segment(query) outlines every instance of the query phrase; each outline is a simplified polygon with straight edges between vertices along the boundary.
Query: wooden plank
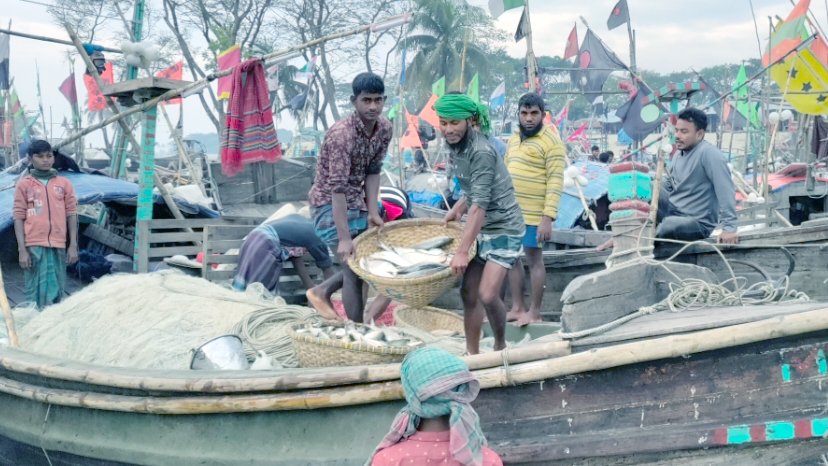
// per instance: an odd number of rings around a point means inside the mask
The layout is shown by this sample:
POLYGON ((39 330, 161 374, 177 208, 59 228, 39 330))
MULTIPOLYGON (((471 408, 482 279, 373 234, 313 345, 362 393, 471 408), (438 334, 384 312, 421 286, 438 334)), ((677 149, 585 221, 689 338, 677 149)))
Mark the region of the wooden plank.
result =
POLYGON ((204 230, 208 232, 207 241, 212 242, 222 240, 233 240, 242 239, 248 235, 255 227, 250 225, 217 225, 213 226, 206 226, 204 230))
POLYGON ((133 257, 135 249, 133 242, 95 224, 89 224, 84 230, 83 235, 104 245, 112 248, 128 256, 133 257))
POLYGON ((237 264, 239 256, 237 255, 219 254, 221 255, 211 254, 204 254, 203 257, 203 262, 207 264, 237 264))
POLYGON ((202 228, 207 225, 220 225, 231 224, 226 219, 220 218, 191 218, 182 220, 174 219, 156 219, 148 221, 150 228, 154 230, 165 229, 202 228))
POLYGON ((148 239, 149 231, 148 222, 140 220, 136 222, 138 232, 138 248, 134 253, 134 258, 135 270, 139 273, 148 273, 148 266, 151 248, 150 249, 148 239))
POLYGON ((742 220, 737 220, 736 225, 737 227, 762 224, 773 225, 778 223, 775 218, 749 218, 749 217, 742 220))
POLYGON ((597 335, 572 341, 571 346, 592 346, 634 339, 689 332, 722 327, 758 321, 763 319, 825 308, 826 303, 810 303, 782 304, 757 306, 729 307, 712 307, 699 310, 680 312, 661 311, 655 314, 640 317, 617 328, 597 335))
POLYGON ((200 252, 202 252, 202 246, 176 246, 172 247, 157 247, 149 248, 146 256, 150 258, 155 258, 170 257, 174 255, 194 256, 200 252))
POLYGON ((243 243, 243 240, 240 239, 236 240, 232 240, 210 241, 208 245, 204 246, 205 255, 210 255, 216 253, 224 254, 225 253, 232 249, 239 249, 243 243))
POLYGON ((169 233, 157 233, 151 232, 149 240, 150 244, 169 243, 174 243, 189 242, 202 241, 203 233, 198 231, 190 233, 182 231, 183 232, 169 233))

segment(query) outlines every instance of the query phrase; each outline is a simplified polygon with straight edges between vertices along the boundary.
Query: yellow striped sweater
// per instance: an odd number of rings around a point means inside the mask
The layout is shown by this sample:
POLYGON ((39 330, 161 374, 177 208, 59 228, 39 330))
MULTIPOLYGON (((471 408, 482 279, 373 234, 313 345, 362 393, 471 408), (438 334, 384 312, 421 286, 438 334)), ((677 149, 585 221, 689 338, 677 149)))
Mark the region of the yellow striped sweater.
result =
POLYGON ((505 160, 513 181, 517 202, 521 208, 526 225, 538 226, 543 215, 555 220, 563 188, 565 163, 565 148, 560 138, 555 132, 545 125, 537 134, 522 141, 520 133, 516 132, 509 140, 505 160))

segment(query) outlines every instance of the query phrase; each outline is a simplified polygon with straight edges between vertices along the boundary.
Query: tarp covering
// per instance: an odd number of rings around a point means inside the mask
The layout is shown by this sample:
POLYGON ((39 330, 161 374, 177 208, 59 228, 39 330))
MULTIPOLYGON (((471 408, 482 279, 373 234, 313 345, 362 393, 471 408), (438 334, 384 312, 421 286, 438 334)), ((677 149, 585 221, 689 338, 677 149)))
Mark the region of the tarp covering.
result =
MULTIPOLYGON (((61 171, 60 175, 68 179, 74 187, 78 204, 92 204, 98 202, 116 202, 133 205, 137 204, 138 185, 127 181, 114 179, 106 176, 66 171, 61 171)), ((7 171, 0 174, 0 231, 4 230, 14 224, 12 216, 14 185, 19 175, 7 171)), ((184 213, 193 214, 200 214, 205 217, 212 218, 218 217, 218 211, 191 204, 179 198, 174 198, 176 204, 184 213)), ((156 204, 164 203, 162 197, 157 194, 152 197, 156 204)))
MULTIPOLYGON (((608 165, 598 163, 584 162, 577 162, 572 164, 580 169, 581 174, 587 178, 588 182, 587 186, 581 188, 588 205, 596 201, 601 197, 607 194, 609 175, 608 165)), ((584 210, 576 187, 570 188, 564 188, 558 208, 558 214, 553 224, 553 228, 563 230, 574 228, 584 212, 584 210)))

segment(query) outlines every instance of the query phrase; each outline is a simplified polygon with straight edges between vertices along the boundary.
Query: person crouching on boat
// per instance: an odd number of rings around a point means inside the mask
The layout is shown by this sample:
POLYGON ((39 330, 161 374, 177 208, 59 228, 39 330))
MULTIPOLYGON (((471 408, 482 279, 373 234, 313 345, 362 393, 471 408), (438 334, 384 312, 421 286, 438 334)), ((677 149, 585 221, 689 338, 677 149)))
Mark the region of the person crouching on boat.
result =
POLYGON ((275 295, 279 295, 279 280, 285 261, 290 260, 305 287, 310 290, 315 285, 304 263, 303 257, 306 251, 314 258, 317 267, 321 269, 326 279, 333 276, 332 261, 328 251, 328 246, 315 234, 314 225, 308 218, 299 214, 292 214, 273 220, 267 221, 252 230, 244 240, 239 252, 238 264, 232 287, 243 292, 249 284, 258 282, 275 295))
POLYGON ((15 234, 17 239, 20 265, 25 271, 24 275, 27 301, 36 304, 39 310, 62 299, 65 287, 66 266, 76 263, 78 259, 77 226, 77 202, 72 184, 67 178, 61 177, 53 167, 55 159, 50 144, 42 139, 31 143, 27 151, 31 167, 28 174, 17 182, 14 193, 13 214, 15 234))
POLYGON ((454 275, 462 275, 461 294, 464 306, 464 323, 467 347, 470 354, 479 354, 479 341, 485 312, 494 333, 495 350, 505 349, 506 309, 499 295, 503 280, 523 252, 522 242, 525 231, 524 221, 506 165, 500 161, 484 133, 489 129, 488 114, 475 102, 466 95, 443 95, 433 106, 440 121, 440 130, 450 147, 449 164, 459 183, 464 195, 445 216, 444 223, 461 220, 468 207, 468 214, 461 241, 450 265, 454 275), (468 250, 477 238, 477 256, 469 263, 468 250), (471 130, 472 120, 477 120, 483 132, 471 130))
MULTIPOLYGON (((687 108, 678 114, 675 137, 677 150, 681 151, 674 157, 668 173, 663 175, 659 198, 656 238, 660 238, 690 242, 708 238, 720 222, 723 230, 717 239, 717 243, 728 244, 737 244, 739 239, 736 224, 735 187, 725 157, 717 147, 704 140, 708 117, 701 109, 687 108)), ((599 251, 614 246, 611 240, 598 247, 599 251)))
POLYGON ((439 466, 501 466, 502 462, 498 455, 487 447, 478 416, 470 404, 480 392, 480 384, 461 359, 441 349, 435 348, 421 348, 406 356, 401 366, 401 382, 407 404, 394 419, 391 430, 378 446, 366 466, 434 465, 439 466))
POLYGON ((318 157, 314 183, 309 193, 309 202, 317 236, 327 243, 340 259, 342 271, 306 293, 308 300, 321 316, 332 319, 338 318, 331 302, 331 295, 341 287, 343 304, 348 318, 356 322, 362 322, 364 309, 363 282, 347 265, 347 260, 355 255, 353 238, 372 226, 383 227, 383 222, 378 211, 378 198, 382 165, 392 136, 392 124, 381 115, 386 98, 382 78, 372 73, 361 73, 353 80, 351 102, 355 109, 354 113, 333 125, 326 134, 318 157))

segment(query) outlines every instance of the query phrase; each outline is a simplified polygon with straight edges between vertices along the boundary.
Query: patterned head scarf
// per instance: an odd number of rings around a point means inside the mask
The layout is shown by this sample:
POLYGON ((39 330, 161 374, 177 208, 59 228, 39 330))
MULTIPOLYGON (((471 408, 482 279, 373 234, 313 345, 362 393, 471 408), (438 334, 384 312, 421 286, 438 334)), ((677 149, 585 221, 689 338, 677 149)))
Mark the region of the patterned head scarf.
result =
POLYGON ((439 98, 435 103, 433 107, 438 117, 452 119, 463 119, 474 118, 478 123, 482 133, 488 135, 490 131, 490 121, 488 111, 486 107, 467 96, 462 94, 446 94, 439 98))
POLYGON ((486 443, 477 414, 470 404, 478 395, 480 388, 479 383, 462 360, 442 349, 429 347, 416 350, 406 356, 401 366, 401 381, 408 405, 401 410, 395 418, 390 431, 375 450, 374 454, 399 442, 415 433, 421 419, 450 415, 450 450, 453 458, 462 464, 470 466, 482 466, 482 448, 486 443))

